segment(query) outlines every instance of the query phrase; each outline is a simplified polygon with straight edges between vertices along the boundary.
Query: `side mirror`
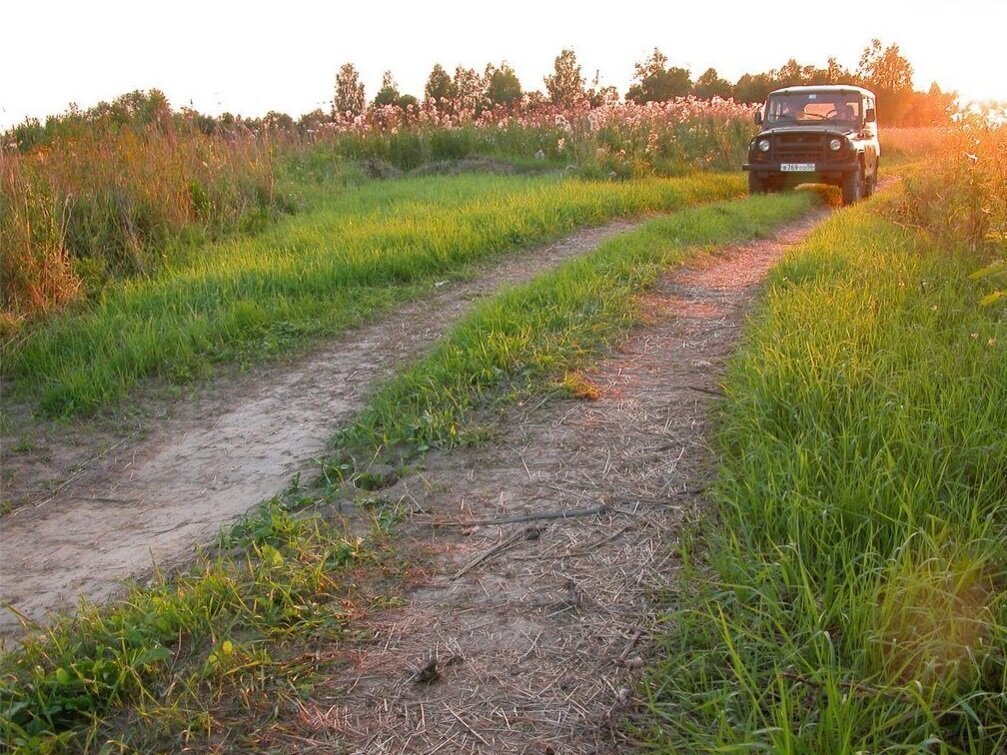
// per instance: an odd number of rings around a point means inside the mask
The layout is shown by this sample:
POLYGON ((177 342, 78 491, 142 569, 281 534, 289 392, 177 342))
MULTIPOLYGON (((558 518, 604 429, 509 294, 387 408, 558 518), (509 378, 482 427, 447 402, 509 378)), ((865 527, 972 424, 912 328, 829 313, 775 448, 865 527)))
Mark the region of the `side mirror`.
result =
POLYGON ((876 109, 872 107, 866 109, 865 118, 865 122, 871 123, 876 121, 876 109))
POLYGON ((763 108, 759 107, 755 110, 753 120, 756 125, 762 125, 763 121, 763 116, 762 109, 763 108))

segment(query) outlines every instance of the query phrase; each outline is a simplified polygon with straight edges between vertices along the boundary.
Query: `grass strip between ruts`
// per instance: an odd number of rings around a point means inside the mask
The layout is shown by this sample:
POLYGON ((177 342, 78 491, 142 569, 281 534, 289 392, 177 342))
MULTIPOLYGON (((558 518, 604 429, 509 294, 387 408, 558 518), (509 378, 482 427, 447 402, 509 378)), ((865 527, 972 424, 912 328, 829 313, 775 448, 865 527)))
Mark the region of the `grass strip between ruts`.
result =
POLYGON ((770 229, 805 212, 818 198, 811 191, 709 205, 686 210, 605 242, 593 253, 543 275, 530 284, 503 293, 481 305, 423 359, 381 388, 353 427, 337 436, 337 446, 367 449, 405 444, 421 449, 458 443, 481 430, 470 422, 476 410, 484 410, 500 400, 512 401, 521 396, 540 391, 551 382, 554 390, 567 372, 575 371, 597 357, 600 349, 618 339, 640 316, 635 294, 649 286, 668 268, 700 250, 766 234, 770 229))

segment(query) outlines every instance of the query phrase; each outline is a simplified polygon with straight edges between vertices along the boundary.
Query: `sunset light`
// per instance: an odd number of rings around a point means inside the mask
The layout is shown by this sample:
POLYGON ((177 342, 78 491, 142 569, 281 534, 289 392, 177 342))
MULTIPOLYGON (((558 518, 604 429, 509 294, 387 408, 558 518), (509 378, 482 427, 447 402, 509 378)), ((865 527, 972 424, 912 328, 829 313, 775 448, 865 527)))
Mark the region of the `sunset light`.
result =
POLYGON ((788 0, 743 3, 333 2, 59 0, 9 5, 0 16, 0 733, 3 753, 333 753, 447 755, 710 753, 994 755, 1007 753, 1007 81, 1002 65, 1007 1, 929 0, 843 4, 788 0))

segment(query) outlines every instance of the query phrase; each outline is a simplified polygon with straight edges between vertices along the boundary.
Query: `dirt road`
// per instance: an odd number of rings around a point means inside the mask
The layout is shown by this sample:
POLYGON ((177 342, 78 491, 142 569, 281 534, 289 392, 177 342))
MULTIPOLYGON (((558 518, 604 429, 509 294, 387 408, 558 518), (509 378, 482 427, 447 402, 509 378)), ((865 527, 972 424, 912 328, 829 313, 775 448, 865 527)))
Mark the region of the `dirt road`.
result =
POLYGON ((703 492, 715 463, 707 444, 707 409, 764 275, 789 245, 799 242, 829 212, 825 209, 781 230, 775 238, 724 249, 698 263, 673 272, 647 300, 651 323, 639 329, 587 378, 599 389, 598 400, 565 400, 514 412, 501 439, 475 448, 427 456, 422 472, 381 493, 420 511, 396 532, 397 547, 429 553, 428 580, 408 594, 406 605, 369 617, 372 641, 333 652, 327 683, 313 689, 313 702, 269 729, 260 744, 271 751, 296 752, 305 748, 344 753, 624 753, 632 750, 623 719, 634 707, 633 689, 641 668, 654 660, 655 597, 676 588, 676 545, 683 517, 705 504, 703 492))
MULTIPOLYGON (((27 411, 10 413, 24 418, 22 427, 5 428, 2 438, 6 496, 19 506, 0 520, 0 605, 10 605, 32 621, 44 621, 51 611, 72 609, 83 598, 99 602, 123 591, 122 582, 150 571, 155 562, 161 569, 191 558, 194 545, 211 543, 220 529, 261 501, 283 490, 295 474, 308 469, 326 450, 326 440, 361 408, 373 387, 405 361, 420 354, 478 301, 505 286, 521 283, 643 222, 618 221, 599 228, 583 230, 555 243, 510 256, 466 281, 437 285, 431 295, 373 323, 346 333, 339 341, 295 363, 272 366, 250 375, 231 375, 191 398, 174 404, 170 416, 146 420, 140 433, 117 431, 96 433, 90 424, 31 426, 27 411), (15 450, 27 437, 30 451, 15 450)), ((24 630, 14 612, 0 609, 0 642, 16 639, 24 630)))
MULTIPOLYGON (((421 471, 380 492, 417 512, 395 533, 404 551, 425 553, 426 575, 400 605, 363 618, 365 640, 335 648, 309 702, 257 734, 257 746, 277 752, 403 753, 619 753, 633 749, 622 721, 635 705, 633 690, 641 668, 653 660, 657 596, 676 587, 676 546, 683 518, 702 505, 714 462, 707 444, 707 409, 765 273, 789 246, 800 241, 831 211, 819 210, 765 240, 729 247, 673 272, 647 297, 649 320, 585 378, 597 388, 597 400, 557 400, 541 406, 515 408, 500 439, 473 448, 426 454, 421 471)), ((121 442, 41 505, 25 507, 3 519, 3 597, 34 618, 71 603, 79 593, 97 601, 116 592, 118 581, 145 571, 153 554, 160 564, 189 557, 193 543, 206 542, 225 524, 286 482, 324 451, 326 438, 361 406, 374 382, 423 349, 463 314, 474 299, 531 276, 631 226, 617 223, 505 262, 471 282, 440 287, 430 300, 411 305, 310 358, 218 386, 138 443, 121 442)), ((2 631, 16 638, 19 626, 8 619, 2 631)))

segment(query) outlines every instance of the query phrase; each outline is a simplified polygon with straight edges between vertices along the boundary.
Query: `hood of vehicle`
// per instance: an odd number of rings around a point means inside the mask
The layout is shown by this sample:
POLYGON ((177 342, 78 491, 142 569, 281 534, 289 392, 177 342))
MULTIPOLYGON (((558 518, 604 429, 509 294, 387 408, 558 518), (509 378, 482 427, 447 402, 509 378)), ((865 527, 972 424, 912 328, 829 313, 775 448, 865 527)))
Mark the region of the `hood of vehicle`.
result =
POLYGON ((830 134, 853 137, 858 133, 858 129, 852 126, 833 124, 796 124, 792 125, 782 125, 760 131, 759 137, 771 136, 781 134, 803 133, 830 134))

